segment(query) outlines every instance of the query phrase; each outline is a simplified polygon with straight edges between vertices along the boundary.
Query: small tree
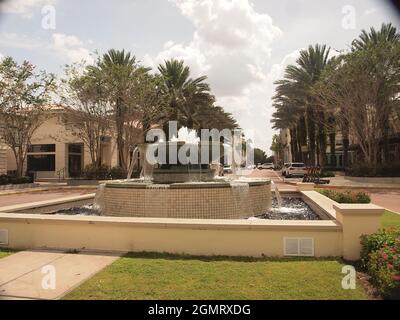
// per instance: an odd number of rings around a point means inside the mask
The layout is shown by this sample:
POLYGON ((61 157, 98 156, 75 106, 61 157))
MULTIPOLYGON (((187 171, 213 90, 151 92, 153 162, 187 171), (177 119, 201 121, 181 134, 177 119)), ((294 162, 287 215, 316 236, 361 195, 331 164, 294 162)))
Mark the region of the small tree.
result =
POLYGON ((400 66, 399 62, 400 50, 400 44, 380 43, 360 51, 356 51, 344 56, 336 67, 328 71, 314 89, 314 93, 321 104, 332 111, 344 130, 356 139, 367 165, 371 168, 376 168, 379 161, 381 143, 385 137, 385 128, 390 117, 399 105, 400 78, 399 74, 400 66))
POLYGON ((5 57, 0 63, 0 124, 3 130, 3 134, 0 138, 12 151, 15 157, 18 177, 22 176, 27 153, 33 134, 45 119, 46 104, 50 102, 50 94, 54 88, 54 76, 43 71, 35 74, 35 66, 26 60, 20 65, 10 57, 5 57))
POLYGON ((111 134, 114 121, 111 119, 112 111, 105 88, 105 80, 103 74, 97 69, 93 69, 81 75, 78 71, 76 66, 72 66, 66 68, 67 79, 63 80, 62 102, 66 105, 62 120, 75 136, 79 137, 88 148, 91 157, 91 161, 95 168, 99 168, 101 164, 101 143, 104 136, 111 134))
POLYGON ((169 120, 168 97, 162 92, 161 87, 163 83, 163 79, 158 75, 153 75, 149 73, 147 69, 141 69, 141 72, 137 72, 135 78, 131 80, 134 81, 134 86, 130 96, 127 101, 129 106, 127 110, 127 113, 125 125, 125 140, 129 146, 133 146, 138 140, 137 133, 140 129, 142 142, 144 142, 144 138, 148 131, 155 125, 161 126, 169 120))
POLYGON ((267 154, 262 150, 258 148, 255 148, 254 151, 254 163, 258 164, 259 163, 264 163, 268 162, 267 159, 267 154))
POLYGON ((275 153, 275 160, 277 165, 281 165, 283 161, 283 155, 284 147, 285 147, 281 140, 280 136, 275 134, 273 137, 272 144, 270 149, 275 153))

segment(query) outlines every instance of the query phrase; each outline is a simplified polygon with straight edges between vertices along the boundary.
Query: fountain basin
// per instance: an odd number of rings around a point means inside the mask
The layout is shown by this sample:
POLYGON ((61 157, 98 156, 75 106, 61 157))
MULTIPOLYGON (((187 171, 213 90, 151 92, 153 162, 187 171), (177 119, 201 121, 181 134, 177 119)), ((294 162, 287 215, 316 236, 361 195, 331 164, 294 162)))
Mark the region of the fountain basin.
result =
POLYGON ((264 213, 271 208, 271 184, 269 180, 259 180, 241 181, 200 182, 163 184, 146 183, 141 181, 136 181, 120 183, 107 183, 104 187, 104 206, 103 211, 106 216, 133 217, 174 218, 199 219, 243 219, 264 213))
POLYGON ((189 168, 185 167, 180 169, 170 170, 155 169, 153 172, 153 182, 163 184, 184 183, 194 181, 205 182, 209 182, 213 180, 214 176, 214 171, 210 169, 196 170, 195 172, 191 172, 189 168))

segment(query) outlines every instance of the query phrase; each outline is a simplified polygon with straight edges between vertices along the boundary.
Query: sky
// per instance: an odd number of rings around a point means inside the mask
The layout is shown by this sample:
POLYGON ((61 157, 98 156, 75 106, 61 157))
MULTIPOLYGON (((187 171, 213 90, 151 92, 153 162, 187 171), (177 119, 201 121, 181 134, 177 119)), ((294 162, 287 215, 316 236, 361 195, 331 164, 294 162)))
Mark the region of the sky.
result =
POLYGON ((274 81, 282 78, 287 65, 295 63, 300 50, 317 43, 326 44, 334 54, 348 50, 353 39, 359 35, 362 29, 377 28, 384 22, 391 22, 400 29, 399 17, 392 7, 383 0, 172 0, 22 0, 7 0, 0 3, 0 58, 9 55, 19 61, 28 60, 41 69, 63 76, 64 65, 83 60, 91 63, 95 52, 103 53, 111 48, 130 50, 141 63, 156 70, 157 65, 170 58, 182 59, 191 67, 192 77, 207 75, 213 93, 217 99, 217 103, 233 114, 249 137, 253 138, 255 145, 271 154, 270 147, 274 132, 270 122, 273 111, 271 99, 274 93, 274 81))

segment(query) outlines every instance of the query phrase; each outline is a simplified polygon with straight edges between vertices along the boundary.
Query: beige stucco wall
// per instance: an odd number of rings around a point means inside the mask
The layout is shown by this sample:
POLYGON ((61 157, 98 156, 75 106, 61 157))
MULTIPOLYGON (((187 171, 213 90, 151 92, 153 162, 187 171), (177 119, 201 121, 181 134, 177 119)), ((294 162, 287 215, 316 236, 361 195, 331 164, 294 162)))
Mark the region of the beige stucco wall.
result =
POLYGON ((359 259, 362 246, 361 248, 360 237, 363 235, 375 233, 381 228, 381 218, 384 213, 384 209, 378 206, 371 204, 361 204, 357 205, 345 204, 336 204, 335 206, 337 221, 343 225, 343 258, 351 260, 355 260, 359 259))
MULTIPOLYGON (((348 260, 359 260, 361 250, 360 239, 361 235, 376 233, 381 226, 380 222, 385 209, 371 204, 338 204, 328 199, 324 202, 324 196, 314 191, 302 191, 301 195, 311 201, 316 201, 316 206, 334 220, 303 221, 243 220, 207 220, 156 218, 142 218, 87 216, 40 215, 32 214, 0 213, 0 231, 8 230, 9 242, 0 246, 14 249, 37 248, 80 249, 120 251, 148 251, 210 255, 253 256, 284 256, 283 248, 284 238, 314 238, 314 253, 315 257, 340 256, 348 260)), ((1 212, 16 212, 20 210, 27 212, 32 208, 56 204, 63 201, 73 201, 74 199, 51 200, 46 203, 28 204, 6 208, 2 208, 1 212)), ((79 200, 87 200, 95 195, 79 196, 79 200)))
POLYGON ((315 256, 340 256, 342 252, 341 229, 332 222, 320 222, 308 225, 287 222, 258 224, 257 226, 244 222, 215 221, 211 222, 205 220, 198 222, 187 220, 157 219, 119 218, 111 218, 93 217, 87 218, 75 217, 53 220, 47 216, 19 215, 12 218, 0 213, 0 229, 7 229, 9 233, 9 248, 53 248, 103 250, 120 251, 147 251, 209 255, 252 256, 283 256, 283 237, 313 237, 315 245, 315 256))
POLYGON ((0 175, 8 173, 7 172, 7 148, 3 145, 0 142, 0 175))
MULTIPOLYGON (((55 172, 42 172, 38 174, 44 178, 50 178, 57 177, 56 173, 65 167, 66 177, 68 177, 68 144, 84 144, 81 140, 69 130, 64 125, 61 120, 61 113, 56 113, 48 118, 35 132, 31 140, 32 144, 56 144, 55 161, 55 172)), ((113 139, 107 149, 111 154, 102 153, 106 155, 105 159, 105 163, 111 166, 117 166, 117 155, 115 143, 113 139)), ((8 150, 7 160, 8 170, 16 170, 15 158, 11 150, 8 150)), ((84 148, 82 169, 87 165, 91 163, 91 160, 88 148, 85 144, 83 147, 84 148)))

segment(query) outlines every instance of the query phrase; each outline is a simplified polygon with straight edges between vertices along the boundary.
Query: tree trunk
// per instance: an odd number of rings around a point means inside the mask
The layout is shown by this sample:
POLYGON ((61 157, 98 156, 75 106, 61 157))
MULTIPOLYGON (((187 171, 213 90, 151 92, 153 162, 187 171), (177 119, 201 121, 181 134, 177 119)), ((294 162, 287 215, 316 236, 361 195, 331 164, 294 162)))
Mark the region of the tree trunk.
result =
POLYGON ((124 114, 122 102, 120 99, 117 99, 116 108, 116 115, 117 143, 118 155, 119 163, 120 167, 121 167, 125 170, 127 170, 127 166, 125 152, 125 146, 123 137, 124 135, 124 114))
POLYGON ((315 125, 315 121, 314 112, 312 111, 312 107, 308 106, 306 109, 306 115, 307 119, 306 119, 309 150, 309 157, 310 165, 314 166, 316 165, 316 161, 315 157, 316 153, 316 142, 315 125))
POLYGON ((302 146, 306 146, 307 144, 307 129, 305 117, 304 116, 300 118, 298 128, 298 142, 299 154, 299 158, 304 164, 306 161, 305 156, 302 150, 302 146))
POLYGON ((319 152, 319 165, 322 167, 324 167, 326 163, 326 157, 327 141, 325 129, 320 127, 318 136, 319 152))
POLYGON ((384 121, 383 128, 383 135, 382 139, 383 144, 383 148, 382 152, 383 156, 383 163, 388 163, 390 159, 389 150, 389 133, 390 129, 389 124, 389 119, 388 119, 384 121))
POLYGON ((18 177, 22 177, 23 175, 24 160, 23 156, 22 151, 18 150, 16 162, 17 169, 16 172, 16 176, 18 177))
POLYGON ((349 134, 348 130, 344 130, 346 131, 342 131, 342 135, 343 153, 343 169, 347 169, 349 165, 349 144, 349 134))
POLYGON ((337 166, 336 155, 336 132, 334 131, 329 134, 330 153, 330 162, 332 167, 336 167, 337 166))

